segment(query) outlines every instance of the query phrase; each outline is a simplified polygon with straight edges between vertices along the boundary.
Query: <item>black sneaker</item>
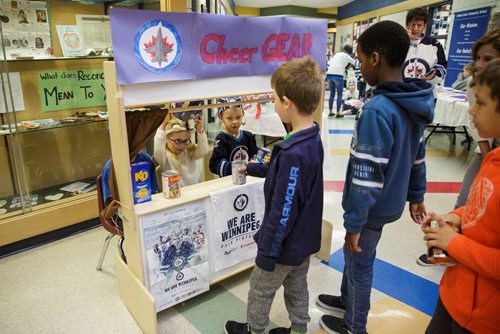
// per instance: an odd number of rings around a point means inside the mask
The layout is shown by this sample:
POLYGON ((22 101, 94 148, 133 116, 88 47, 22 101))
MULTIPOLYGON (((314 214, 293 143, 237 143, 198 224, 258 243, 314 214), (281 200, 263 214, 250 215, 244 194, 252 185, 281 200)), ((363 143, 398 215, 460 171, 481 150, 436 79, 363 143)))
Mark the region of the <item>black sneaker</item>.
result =
POLYGON ((330 334, 353 334, 353 332, 348 329, 347 326, 342 318, 335 317, 330 315, 323 315, 320 319, 320 325, 323 330, 330 334))
POLYGON ((455 262, 436 263, 431 263, 428 261, 428 257, 426 254, 422 254, 415 262, 421 266, 427 267, 436 266, 453 266, 457 264, 457 262, 453 261, 455 262))
POLYGON ((279 327, 277 328, 272 329, 267 333, 270 334, 290 334, 291 332, 291 328, 279 327))
POLYGON ((227 321, 224 327, 224 330, 226 334, 251 334, 251 331, 247 323, 241 323, 233 321, 227 321))
POLYGON ((422 254, 416 261, 417 264, 421 266, 428 267, 432 266, 436 266, 436 264, 430 263, 429 264, 427 254, 422 254))
POLYGON ((324 294, 320 294, 317 298, 316 301, 317 305, 318 305, 323 308, 330 311, 335 311, 341 314, 342 315, 344 314, 346 309, 346 305, 340 301, 340 296, 336 296, 324 294))

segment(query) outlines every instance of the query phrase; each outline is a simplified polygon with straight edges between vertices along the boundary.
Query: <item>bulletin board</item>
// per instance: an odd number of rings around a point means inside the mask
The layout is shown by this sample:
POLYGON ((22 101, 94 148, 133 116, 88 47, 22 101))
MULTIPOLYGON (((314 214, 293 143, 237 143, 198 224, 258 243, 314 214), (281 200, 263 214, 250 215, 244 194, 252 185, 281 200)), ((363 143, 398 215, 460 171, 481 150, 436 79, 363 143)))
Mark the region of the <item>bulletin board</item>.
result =
POLYGON ((356 50, 357 46, 357 41, 360 35, 369 27, 374 24, 377 23, 377 19, 378 18, 374 17, 372 18, 360 21, 355 21, 353 24, 353 32, 352 36, 353 36, 352 42, 353 50, 356 50))
POLYGON ((0 12, 2 24, 2 43, 6 53, 7 59, 13 59, 27 57, 43 56, 52 49, 52 44, 50 32, 50 26, 47 2, 41 1, 10 1, 1 0, 0 12))

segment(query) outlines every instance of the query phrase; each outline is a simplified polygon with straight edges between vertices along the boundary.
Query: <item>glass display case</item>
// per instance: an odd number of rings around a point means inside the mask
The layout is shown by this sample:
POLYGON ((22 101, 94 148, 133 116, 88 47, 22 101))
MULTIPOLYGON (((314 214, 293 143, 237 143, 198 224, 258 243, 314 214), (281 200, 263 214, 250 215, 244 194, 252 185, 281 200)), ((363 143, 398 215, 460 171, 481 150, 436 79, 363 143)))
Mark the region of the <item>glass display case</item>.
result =
POLYGON ((0 246, 11 243, 97 217, 96 177, 101 171, 105 163, 111 157, 104 87, 100 93, 96 89, 104 83, 102 75, 102 61, 108 58, 58 58, 39 60, 1 60, 0 123, 0 246), (89 95, 99 96, 101 101, 88 102, 89 95), (88 73, 94 73, 94 80, 90 85, 88 73), (49 77, 56 78, 55 83, 47 82, 49 77), (80 90, 80 98, 74 90, 80 90))

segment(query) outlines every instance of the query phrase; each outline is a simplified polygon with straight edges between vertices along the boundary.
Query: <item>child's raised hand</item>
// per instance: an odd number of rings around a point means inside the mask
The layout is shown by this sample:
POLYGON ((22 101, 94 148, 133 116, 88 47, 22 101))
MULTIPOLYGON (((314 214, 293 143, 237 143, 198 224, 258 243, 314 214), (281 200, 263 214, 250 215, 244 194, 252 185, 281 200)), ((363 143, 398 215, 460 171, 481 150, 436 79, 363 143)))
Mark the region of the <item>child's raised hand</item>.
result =
POLYGON ((164 130, 165 126, 168 124, 169 120, 168 115, 167 115, 161 124, 160 127, 161 130, 164 130))
POLYGON ((198 133, 203 133, 203 125, 202 116, 201 114, 195 118, 195 127, 198 133))

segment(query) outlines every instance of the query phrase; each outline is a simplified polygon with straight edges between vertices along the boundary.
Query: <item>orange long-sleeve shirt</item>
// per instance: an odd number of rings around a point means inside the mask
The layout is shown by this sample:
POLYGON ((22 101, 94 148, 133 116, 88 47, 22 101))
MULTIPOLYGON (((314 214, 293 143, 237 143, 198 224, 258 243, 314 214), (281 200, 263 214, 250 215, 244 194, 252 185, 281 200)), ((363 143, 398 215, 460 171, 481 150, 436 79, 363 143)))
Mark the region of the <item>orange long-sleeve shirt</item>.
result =
POLYGON ((449 244, 447 250, 450 256, 458 260, 459 264, 446 269, 440 284, 440 294, 442 301, 452 318, 463 327, 475 333, 487 334, 499 333, 500 315, 500 148, 496 148, 487 155, 471 187, 466 205, 453 212, 461 216, 461 224, 462 234, 452 240, 449 244))

